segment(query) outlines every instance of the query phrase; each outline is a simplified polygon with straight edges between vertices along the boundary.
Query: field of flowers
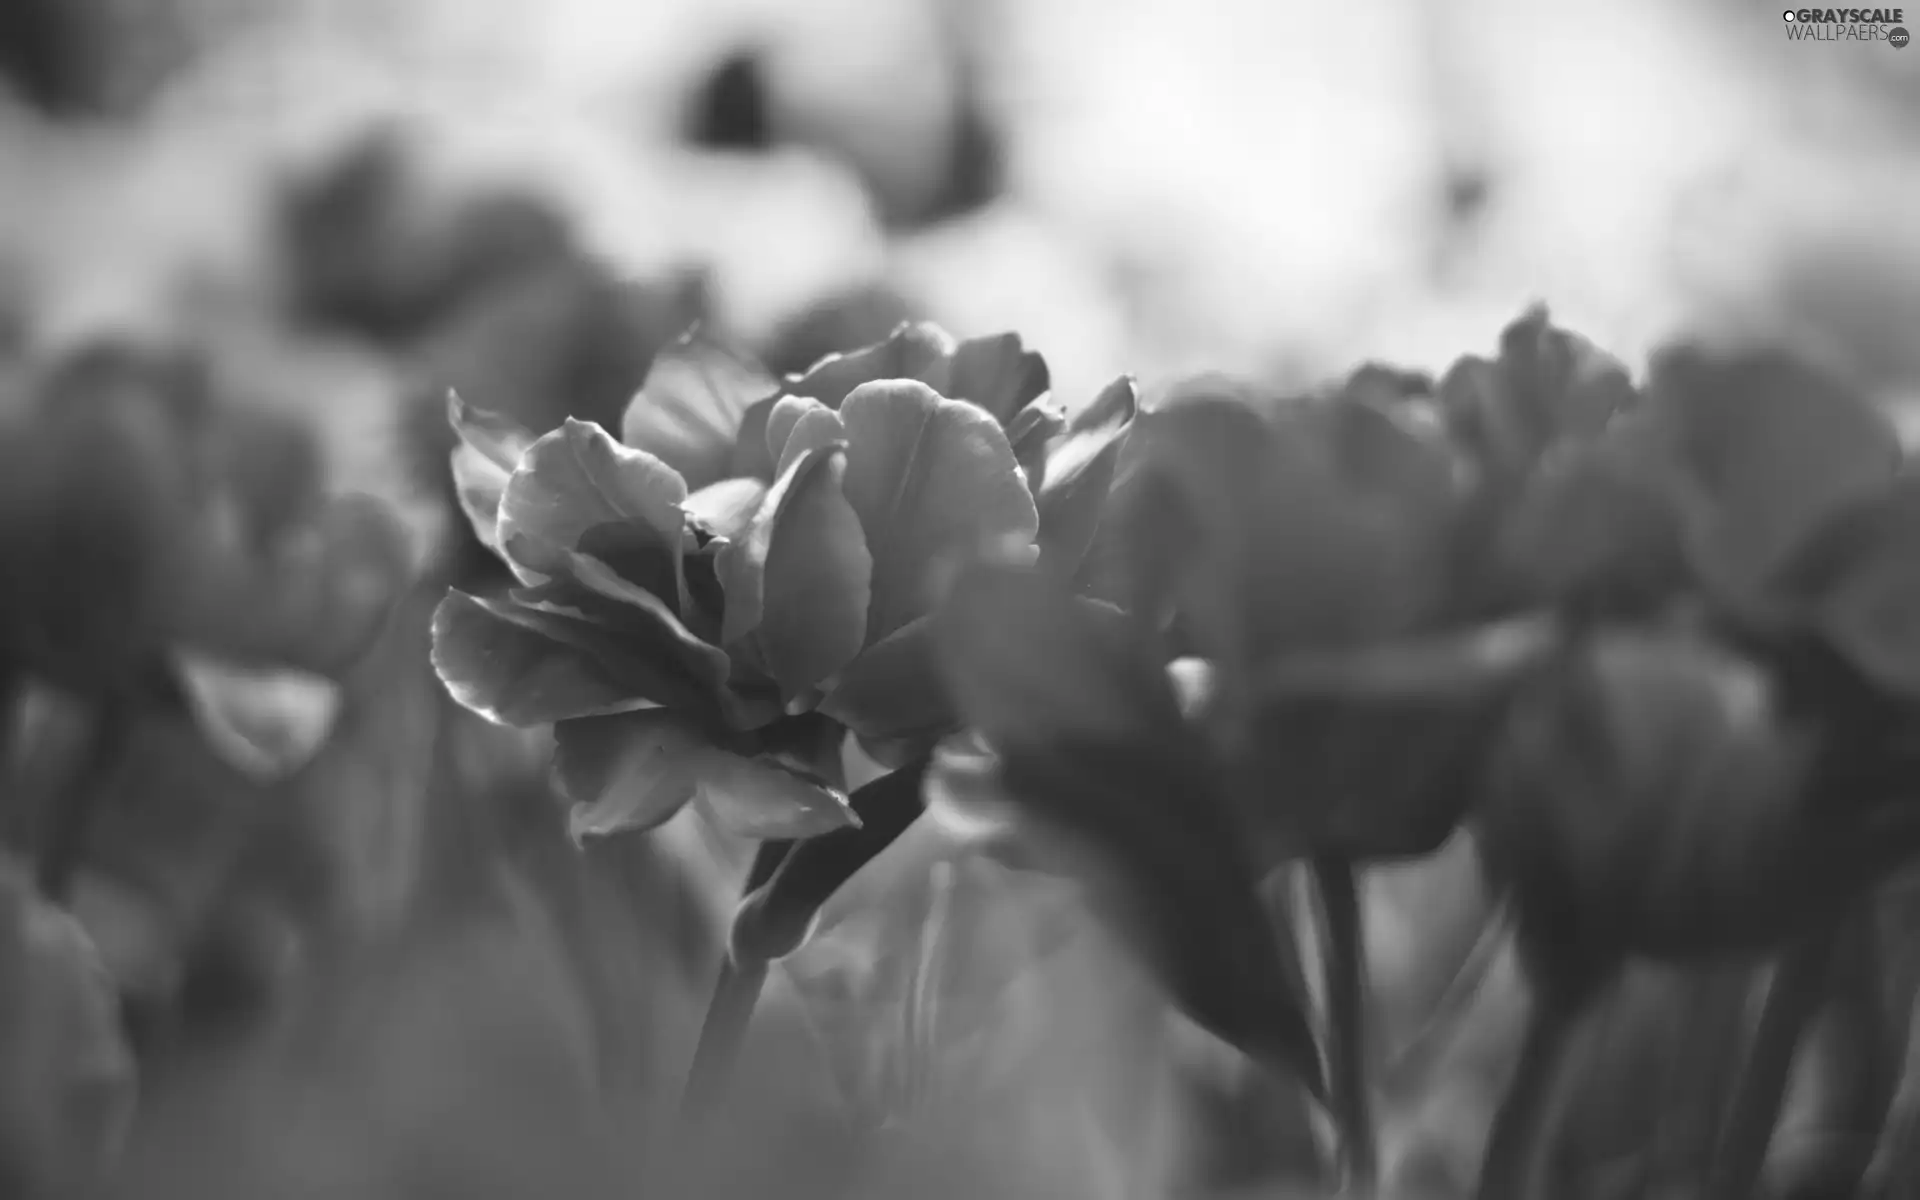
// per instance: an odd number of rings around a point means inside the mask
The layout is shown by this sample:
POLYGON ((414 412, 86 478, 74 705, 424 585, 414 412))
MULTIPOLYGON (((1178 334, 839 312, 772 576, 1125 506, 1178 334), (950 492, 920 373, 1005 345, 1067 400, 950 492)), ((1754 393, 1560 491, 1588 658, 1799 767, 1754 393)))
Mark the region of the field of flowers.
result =
POLYGON ((1286 2, 496 0, 35 3, 0 17, 0 1197, 160 1200, 866 1197, 1889 1200, 1920 1195, 1920 946, 1920 474, 1912 464, 1920 312, 1920 77, 1887 45, 1786 45, 1773 14, 1706 0, 1571 14, 1509 0, 1286 2))

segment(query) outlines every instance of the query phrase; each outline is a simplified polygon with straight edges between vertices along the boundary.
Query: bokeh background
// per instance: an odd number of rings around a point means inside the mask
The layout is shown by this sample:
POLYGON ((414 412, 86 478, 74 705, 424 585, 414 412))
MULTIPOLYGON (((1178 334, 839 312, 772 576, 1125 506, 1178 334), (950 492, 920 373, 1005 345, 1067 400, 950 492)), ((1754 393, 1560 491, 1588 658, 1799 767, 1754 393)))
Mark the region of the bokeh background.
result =
MULTIPOLYGON (((1735 0, 1342 0, 4 0, 0 44, 0 365, 40 359, 101 338, 195 350, 249 400, 302 414, 325 440, 329 481, 403 506, 430 574, 386 648, 356 681, 334 742, 294 784, 252 791, 158 747, 81 892, 81 914, 123 986, 211 1012, 207 1035, 145 1078, 117 1193, 158 1199, 695 1195, 1128 1197, 1274 1195, 1288 1151, 1270 1136, 1284 1105, 1191 1030, 1178 1029, 1066 895, 969 859, 934 830, 894 849, 830 912, 817 942, 779 973, 749 1057, 750 1086, 712 1145, 674 1145, 665 1117, 690 1049, 740 856, 677 824, 653 846, 567 844, 531 745, 451 713, 424 665, 424 619, 450 570, 437 398, 448 388, 556 418, 617 415, 655 348, 697 317, 789 370, 923 316, 963 336, 1018 328, 1071 400, 1127 370, 1152 383, 1205 367, 1305 383, 1370 358, 1431 370, 1478 351, 1531 299, 1630 362, 1680 330, 1783 338, 1892 400, 1920 393, 1920 52, 1785 39, 1778 10, 1735 0), (240 809, 266 834, 224 834, 240 809)), ((1387 1157, 1401 1195, 1461 1195, 1524 1003, 1497 962, 1463 1032, 1397 1084, 1384 1114, 1387 1157)), ((1468 957, 1486 912, 1466 849, 1372 882, 1368 912, 1387 1044, 1410 1043, 1468 957)))

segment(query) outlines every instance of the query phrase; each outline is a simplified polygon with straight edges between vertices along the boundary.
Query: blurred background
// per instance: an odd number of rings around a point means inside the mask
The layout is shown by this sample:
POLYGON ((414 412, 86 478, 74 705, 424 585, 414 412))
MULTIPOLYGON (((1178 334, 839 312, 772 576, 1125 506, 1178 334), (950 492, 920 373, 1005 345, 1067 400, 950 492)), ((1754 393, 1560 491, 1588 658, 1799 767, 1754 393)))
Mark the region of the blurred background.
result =
MULTIPOLYGON (((1682 329, 1785 338, 1891 399, 1920 391, 1920 55, 1873 43, 1788 43, 1776 10, 1730 0, 1620 0, 1598 7, 1495 0, 371 0, 0 0, 0 376, 104 341, 204 361, 224 389, 312 426, 331 488, 374 492, 408 513, 424 581, 348 698, 328 748, 292 782, 253 786, 158 735, 99 837, 75 905, 123 991, 183 1029, 148 1046, 115 1194, 148 1197, 466 1197, 688 1195, 1221 1196, 1273 1192, 1287 1148, 1234 1122, 1278 1103, 1164 1013, 1063 895, 964 857, 931 830, 889 852, 774 982, 743 1098, 713 1148, 664 1145, 657 1135, 690 1049, 741 858, 677 824, 655 843, 569 847, 540 773, 541 748, 453 711, 425 666, 425 616, 446 584, 478 569, 444 482, 446 387, 549 427, 568 412, 613 422, 659 346, 698 319, 790 371, 925 316, 964 336, 1016 329, 1049 359, 1057 398, 1074 402, 1124 370, 1151 383, 1205 366, 1302 383, 1374 358, 1429 371, 1481 351, 1530 299, 1630 362, 1682 329)), ((1375 881, 1368 909, 1389 1040, 1419 1028, 1473 942, 1485 910, 1465 851, 1375 881)), ((1443 1070, 1389 1105, 1384 1140, 1405 1195, 1454 1195, 1470 1176, 1517 999, 1495 985, 1443 1070)))

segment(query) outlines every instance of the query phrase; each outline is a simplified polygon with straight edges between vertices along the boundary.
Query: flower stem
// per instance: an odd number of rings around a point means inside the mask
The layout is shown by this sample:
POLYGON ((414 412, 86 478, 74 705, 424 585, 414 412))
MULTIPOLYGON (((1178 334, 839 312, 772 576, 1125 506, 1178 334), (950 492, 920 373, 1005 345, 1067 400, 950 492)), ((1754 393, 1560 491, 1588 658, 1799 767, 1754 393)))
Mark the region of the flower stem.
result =
POLYGON ((692 1122, 704 1119, 727 1094, 741 1047, 769 971, 765 961, 736 962, 730 954, 722 958, 682 1097, 682 1119, 692 1122))
POLYGON ((1339 1131, 1345 1191, 1369 1196, 1378 1183, 1378 1161, 1367 1064, 1365 947, 1354 863, 1344 858, 1324 857, 1314 860, 1313 869, 1327 936, 1327 952, 1325 960, 1331 1099, 1339 1131))
POLYGON ((1781 958, 1770 987, 1755 1038, 1745 1062, 1705 1196, 1709 1200, 1744 1200, 1753 1194, 1781 1109, 1798 1046, 1824 995, 1838 940, 1836 929, 1820 929, 1792 947, 1781 958))
POLYGON ((118 699, 104 702, 95 715, 93 727, 84 750, 84 761, 75 773, 74 783, 55 799, 37 862, 38 883, 43 894, 56 904, 68 903, 100 800, 120 764, 132 727, 132 708, 118 699))
POLYGON ((1476 1191, 1477 1200, 1534 1200, 1551 1192, 1542 1188, 1547 1158, 1547 1141, 1552 1132, 1552 1102, 1569 1042, 1594 992, 1584 987, 1541 987, 1527 1028, 1515 1073, 1494 1117, 1476 1191))
MULTIPOLYGON (((726 1096, 743 1041, 769 972, 767 962, 759 959, 740 960, 730 951, 723 952, 682 1097, 683 1121, 701 1120, 726 1096)), ((790 841, 768 841, 760 844, 742 886, 742 896, 752 895, 770 878, 795 845, 790 841)))

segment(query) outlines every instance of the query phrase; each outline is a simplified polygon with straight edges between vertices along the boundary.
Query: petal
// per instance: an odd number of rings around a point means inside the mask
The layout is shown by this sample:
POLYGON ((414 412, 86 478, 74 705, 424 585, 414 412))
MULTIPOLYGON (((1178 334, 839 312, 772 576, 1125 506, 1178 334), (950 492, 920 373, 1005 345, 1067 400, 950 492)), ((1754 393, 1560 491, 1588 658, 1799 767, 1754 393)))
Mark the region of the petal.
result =
POLYGON ((666 699, 681 699, 689 685, 676 666, 658 667, 629 655, 586 621, 557 612, 483 599, 453 590, 442 602, 434 616, 432 662, 450 695, 463 706, 495 723, 524 727, 581 717, 650 708, 666 699))
POLYGON ((721 550, 716 568, 727 598, 722 640, 728 646, 752 636, 762 663, 790 696, 798 696, 845 665, 859 651, 864 640, 872 563, 859 521, 842 491, 846 457, 843 448, 833 444, 815 450, 793 463, 768 494, 756 519, 741 539, 721 550))
POLYGON ((1007 333, 963 340, 937 366, 917 376, 944 396, 977 404, 1004 426, 1019 412, 1051 390, 1049 367, 1039 353, 1025 349, 1018 333, 1007 333))
POLYGON ((853 390, 863 384, 883 380, 922 379, 956 350, 955 340, 932 323, 914 322, 902 324, 886 341, 853 351, 829 356, 784 384, 786 394, 811 397, 837 410, 853 390))
POLYGON ((865 530, 874 565, 866 641, 871 645, 933 608, 943 571, 995 544, 1031 545, 1038 529, 1038 513, 1003 431, 982 408, 963 402, 945 399, 923 384, 904 380, 864 384, 848 395, 841 410, 849 445, 845 492, 865 530))
POLYGON ((759 509, 767 491, 767 485, 756 478, 741 477, 723 480, 707 486, 689 496, 685 506, 686 514, 710 535, 731 540, 743 533, 759 509))
POLYGON ((845 425, 837 412, 819 407, 802 412, 791 429, 778 460, 778 472, 784 474, 798 458, 823 446, 846 443, 845 425))
POLYGON ((1696 570, 1734 595, 1749 592, 1818 521, 1844 503, 1885 485, 1901 463, 1901 447, 1892 421, 1862 397, 1786 355, 1775 353, 1715 354, 1693 347, 1678 347, 1657 355, 1651 368, 1649 417, 1656 423, 1681 487, 1690 551, 1696 570))
POLYGON ((256 781, 270 782, 289 776, 307 764, 332 732, 340 708, 341 688, 331 680, 299 671, 246 669, 184 652, 176 656, 175 670, 198 728, 221 759, 256 781))
POLYGON ((838 721, 866 740, 887 741, 923 736, 952 726, 955 713, 942 685, 934 648, 934 615, 917 618, 859 653, 826 688, 818 710, 838 721))
POLYGON ((1046 454, 1053 441, 1067 429, 1066 415, 1051 404, 1035 403, 1021 410, 1006 426, 1008 439, 1016 458, 1026 476, 1030 491, 1038 495, 1044 483, 1046 454))
POLYGON ((517 573, 525 582, 536 583, 563 568, 565 551, 578 549, 584 533, 601 525, 622 524, 632 528, 635 551, 651 549, 677 573, 685 529, 683 506, 689 497, 685 480, 659 457, 620 445, 595 423, 568 418, 564 425, 534 442, 509 481, 500 508, 499 539, 517 573))
POLYGON ((457 391, 448 392, 448 422, 459 438, 450 455, 452 476, 458 501, 479 542, 497 554, 500 550, 497 532, 500 503, 511 474, 535 439, 531 432, 511 418, 478 408, 464 400, 457 391))
POLYGON ((1654 611, 1679 594, 1689 581, 1678 509, 1642 445, 1611 435, 1594 443, 1568 445, 1546 455, 1498 532, 1496 550, 1503 587, 1510 587, 1515 605, 1571 605, 1588 612, 1604 611, 1624 616, 1654 611))
POLYGON ((1270 833, 1272 853, 1298 853, 1303 849, 1361 860, 1415 857, 1433 852, 1453 834, 1472 799, 1490 740, 1498 735, 1509 702, 1559 644, 1557 629, 1547 620, 1528 619, 1434 639, 1290 660, 1262 680, 1252 699, 1253 713, 1247 734, 1248 772, 1241 801, 1251 826, 1270 833))
MULTIPOLYGON (((774 463, 782 463, 788 440, 801 417, 811 412, 834 412, 819 401, 810 397, 786 395, 778 399, 768 414, 765 438, 768 455, 774 463)), ((776 477, 785 472, 783 464, 776 471, 776 477)))
POLYGON ((687 335, 656 355, 644 383, 628 405, 622 423, 621 439, 625 445, 652 455, 680 474, 688 488, 701 489, 729 475, 736 442, 746 413, 754 403, 778 391, 778 383, 759 366, 697 333, 687 335))
POLYGON ((507 416, 477 407, 461 397, 457 391, 449 391, 447 412, 448 421, 463 447, 471 451, 481 461, 498 469, 503 475, 510 475, 536 439, 533 433, 520 423, 507 416))
POLYGON ((1137 393, 1131 377, 1121 377, 1103 390, 1093 403, 1075 415, 1063 436, 1047 450, 1041 485, 1035 493, 1039 517, 1040 564, 1070 577, 1078 570, 1094 538, 1117 468, 1119 457, 1138 411, 1137 393))
POLYGON ((176 629, 182 643, 226 659, 253 664, 275 664, 334 676, 357 660, 376 640, 412 574, 412 554, 407 535, 389 508, 370 497, 350 496, 334 500, 313 522, 263 563, 218 553, 182 570, 176 629))
POLYGON ((1766 583, 1766 595, 1788 603, 1811 619, 1855 666, 1882 686, 1905 695, 1920 695, 1920 475, 1903 474, 1892 487, 1839 509, 1807 534, 1766 583))
POLYGON ((1026 813, 1067 834, 1105 903, 1106 917, 1128 938, 1183 1010, 1204 1027, 1273 1069, 1319 1084, 1319 1057, 1304 1001, 1256 889, 1258 872, 1205 746, 1182 718, 1164 669, 1130 621, 1109 609, 1075 598, 1056 580, 1039 571, 982 565, 962 575, 940 616, 940 658, 963 716, 999 755, 1003 789, 1026 813))
POLYGON ((555 728, 554 778, 557 789, 574 804, 568 826, 574 839, 657 828, 691 801, 701 800, 731 834, 758 839, 793 839, 810 837, 858 823, 843 793, 769 759, 743 756, 715 746, 699 727, 674 712, 655 710, 560 722, 555 728))

